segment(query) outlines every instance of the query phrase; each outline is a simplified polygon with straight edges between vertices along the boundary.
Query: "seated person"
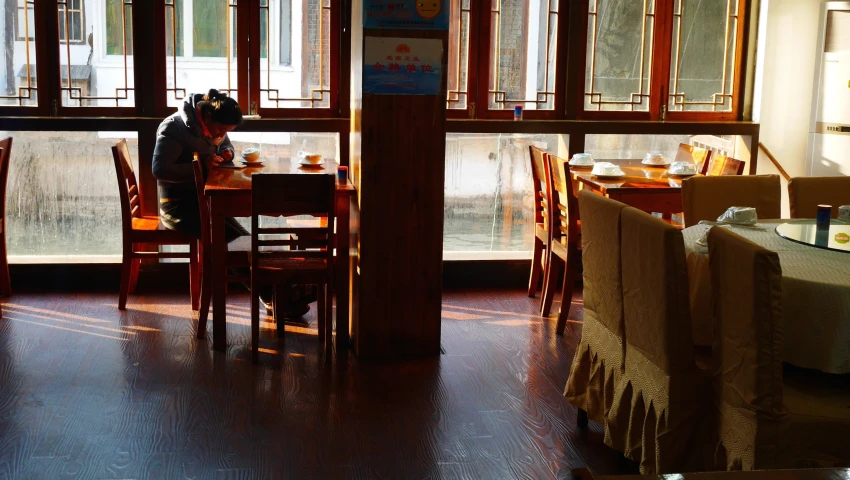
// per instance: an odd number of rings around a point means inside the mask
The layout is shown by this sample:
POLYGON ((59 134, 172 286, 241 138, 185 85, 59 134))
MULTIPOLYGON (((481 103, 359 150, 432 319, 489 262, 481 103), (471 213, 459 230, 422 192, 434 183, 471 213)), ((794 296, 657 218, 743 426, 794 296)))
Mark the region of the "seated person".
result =
MULTIPOLYGON (((178 112, 165 119, 158 128, 152 166, 153 174, 158 182, 160 219, 167 229, 190 233, 200 238, 200 216, 192 164, 194 153, 198 153, 200 160, 210 159, 214 164, 232 161, 235 156, 234 149, 227 135, 243 122, 242 113, 237 101, 212 88, 207 94, 189 94, 178 112)), ((305 288, 285 288, 286 298, 282 300, 286 306, 283 316, 287 318, 298 318, 309 312, 310 296, 305 288)), ((233 217, 225 220, 225 233, 228 243, 248 233, 233 217)), ((260 292, 261 300, 267 309, 271 312, 271 288, 260 292)))

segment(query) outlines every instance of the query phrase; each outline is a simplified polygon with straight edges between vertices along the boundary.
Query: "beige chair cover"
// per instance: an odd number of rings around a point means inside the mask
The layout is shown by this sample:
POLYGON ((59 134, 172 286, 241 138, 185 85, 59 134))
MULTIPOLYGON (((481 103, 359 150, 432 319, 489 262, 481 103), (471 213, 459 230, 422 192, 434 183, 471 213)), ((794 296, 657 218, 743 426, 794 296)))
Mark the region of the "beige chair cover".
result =
POLYGON ((778 255, 726 229, 713 228, 708 237, 710 265, 716 314, 715 357, 719 359, 720 367, 715 386, 719 417, 717 421, 718 429, 717 468, 739 470, 849 466, 850 457, 850 380, 844 376, 837 376, 808 371, 783 377, 781 357, 782 336, 781 323, 781 269, 778 255))
POLYGON ((781 191, 779 175, 761 175, 759 176, 715 176, 709 177, 697 176, 686 179, 682 183, 683 204, 686 226, 692 226, 703 220, 714 221, 730 207, 735 206, 755 208, 760 219, 777 219, 781 217, 781 191))
POLYGON ((582 221, 582 243, 584 317, 581 341, 577 347, 564 395, 571 404, 587 412, 588 418, 603 424, 613 401, 614 390, 623 370, 623 357, 624 353, 621 267, 620 258, 620 212, 626 205, 587 191, 579 191, 579 208, 582 221))
POLYGON ((788 188, 791 218, 816 218, 818 204, 824 204, 833 206, 833 218, 837 217, 839 212, 838 207, 844 205, 850 205, 850 177, 796 177, 789 181, 788 188))
POLYGON ((608 416, 607 444, 640 464, 641 473, 650 474, 701 470, 712 463, 712 452, 716 441, 708 441, 711 423, 705 422, 710 398, 710 377, 698 369, 695 361, 690 315, 687 270, 682 232, 663 221, 628 206, 621 214, 622 235, 621 239, 624 317, 626 342, 624 375, 616 389, 614 402, 608 416))

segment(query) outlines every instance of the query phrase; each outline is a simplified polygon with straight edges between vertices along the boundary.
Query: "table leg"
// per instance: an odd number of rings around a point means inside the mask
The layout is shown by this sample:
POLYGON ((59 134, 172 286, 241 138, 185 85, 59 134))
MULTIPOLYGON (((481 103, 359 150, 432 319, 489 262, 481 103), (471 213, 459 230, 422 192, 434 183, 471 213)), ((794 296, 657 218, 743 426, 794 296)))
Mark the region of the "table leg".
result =
POLYGON ((336 252, 337 258, 335 276, 336 318, 336 345, 338 351, 349 347, 350 281, 350 209, 351 197, 341 195, 337 197, 336 252))
POLYGON ((225 233, 225 218, 218 203, 226 200, 214 196, 210 198, 211 228, 211 270, 212 274, 213 334, 213 348, 222 352, 227 349, 226 326, 226 263, 227 245, 225 233))

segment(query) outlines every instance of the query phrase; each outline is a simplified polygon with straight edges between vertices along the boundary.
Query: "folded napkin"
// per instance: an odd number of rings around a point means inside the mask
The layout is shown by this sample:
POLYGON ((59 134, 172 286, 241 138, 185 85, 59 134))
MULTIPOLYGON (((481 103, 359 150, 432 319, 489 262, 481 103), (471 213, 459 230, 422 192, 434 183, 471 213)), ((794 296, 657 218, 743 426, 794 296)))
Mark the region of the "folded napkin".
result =
POLYGON ((756 210, 751 207, 729 207, 717 220, 717 222, 722 223, 736 225, 755 225, 758 220, 756 210))

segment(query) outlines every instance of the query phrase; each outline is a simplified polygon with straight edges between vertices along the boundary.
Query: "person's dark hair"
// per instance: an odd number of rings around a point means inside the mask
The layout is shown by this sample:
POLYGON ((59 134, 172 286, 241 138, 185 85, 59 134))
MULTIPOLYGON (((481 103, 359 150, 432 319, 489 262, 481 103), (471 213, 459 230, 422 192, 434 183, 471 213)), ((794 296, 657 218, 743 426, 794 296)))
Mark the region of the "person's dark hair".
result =
POLYGON ((234 99, 215 89, 210 89, 209 91, 198 104, 199 109, 202 115, 209 113, 213 122, 225 125, 240 125, 243 120, 241 108, 234 99))

